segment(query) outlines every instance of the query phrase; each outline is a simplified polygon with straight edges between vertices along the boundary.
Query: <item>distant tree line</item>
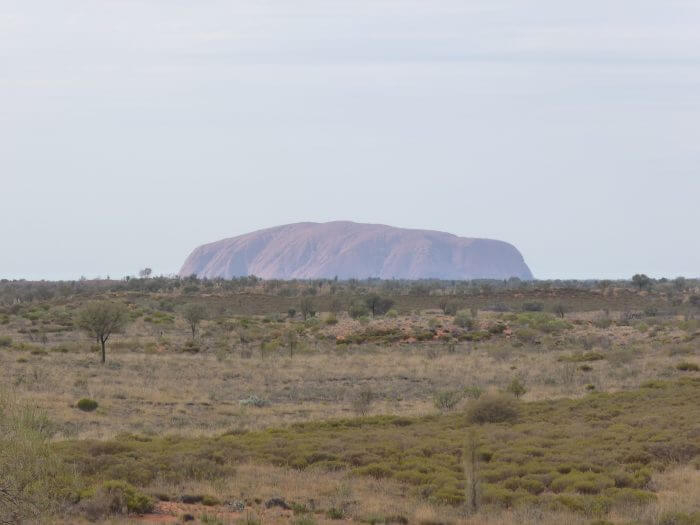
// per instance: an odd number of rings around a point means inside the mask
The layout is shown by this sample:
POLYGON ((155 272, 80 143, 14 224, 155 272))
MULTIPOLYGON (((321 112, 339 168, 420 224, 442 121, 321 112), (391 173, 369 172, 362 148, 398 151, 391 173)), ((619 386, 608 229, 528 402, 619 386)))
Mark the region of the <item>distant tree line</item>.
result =
MULTIPOLYGON (((195 295, 199 293, 218 293, 225 294, 248 293, 263 294, 284 297, 312 297, 320 295, 343 295, 376 297, 407 296, 455 296, 488 295, 514 291, 549 291, 553 290, 606 291, 613 289, 621 289, 640 292, 644 291, 671 295, 681 293, 700 294, 700 279, 683 277, 654 279, 640 272, 627 280, 538 280, 526 281, 515 278, 500 280, 479 279, 462 281, 433 279, 415 280, 392 279, 384 280, 376 278, 360 279, 264 280, 255 276, 239 277, 231 279, 200 279, 194 275, 187 277, 153 276, 149 267, 139 271, 141 277, 127 277, 121 280, 107 279, 83 279, 71 281, 50 281, 0 280, 0 304, 7 304, 49 300, 54 298, 95 297, 108 293, 122 293, 127 292, 195 295)), ((377 309, 389 310, 378 304, 367 304, 371 315, 377 309)), ((307 316, 311 313, 302 308, 301 313, 307 316)))

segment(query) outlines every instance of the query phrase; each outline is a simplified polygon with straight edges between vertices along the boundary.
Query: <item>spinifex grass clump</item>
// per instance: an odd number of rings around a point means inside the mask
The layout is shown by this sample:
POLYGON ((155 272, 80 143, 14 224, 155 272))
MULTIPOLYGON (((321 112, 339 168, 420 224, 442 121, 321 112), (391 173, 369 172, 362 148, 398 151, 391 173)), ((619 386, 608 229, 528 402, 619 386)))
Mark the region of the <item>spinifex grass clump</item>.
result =
POLYGON ((506 507, 522 504, 535 504, 597 516, 618 506, 647 504, 655 498, 650 481, 652 473, 669 465, 690 462, 700 451, 694 431, 700 416, 700 380, 689 379, 674 383, 659 383, 660 388, 647 388, 611 394, 593 393, 584 398, 522 403, 509 396, 485 395, 467 402, 468 412, 412 418, 382 416, 293 424, 286 428, 209 438, 143 438, 125 437, 109 442, 78 441, 54 445, 59 454, 72 462, 87 480, 120 479, 142 487, 160 478, 176 484, 196 477, 211 480, 232 476, 237 462, 254 461, 298 469, 315 468, 333 470, 346 469, 363 476, 391 479, 407 485, 415 494, 437 503, 462 504, 465 497, 463 454, 465 435, 477 423, 479 434, 479 480, 482 503, 506 507))
POLYGON ((48 442, 54 431, 54 427, 44 412, 26 404, 18 402, 7 393, 0 391, 0 523, 42 522, 42 518, 50 514, 73 497, 77 486, 71 470, 60 459, 51 448, 48 442))

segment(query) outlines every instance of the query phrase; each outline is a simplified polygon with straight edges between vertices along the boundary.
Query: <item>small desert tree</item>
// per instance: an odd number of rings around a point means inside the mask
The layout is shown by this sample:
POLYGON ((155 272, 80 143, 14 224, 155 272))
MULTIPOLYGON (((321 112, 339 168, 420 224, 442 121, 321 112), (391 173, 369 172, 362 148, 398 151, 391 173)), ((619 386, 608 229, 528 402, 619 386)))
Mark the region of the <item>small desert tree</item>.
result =
POLYGON ((681 292, 684 291, 687 285, 687 281, 684 277, 680 276, 676 278, 675 278, 673 282, 674 286, 676 290, 681 292))
POLYGON ((651 279, 647 275, 643 274, 636 274, 632 277, 632 281, 640 290, 651 287, 651 279))
POLYGON ((337 315, 343 308, 343 304, 341 300, 338 298, 334 298, 330 301, 329 310, 330 312, 337 315))
POLYGON ((314 304, 313 298, 307 296, 302 299, 300 305, 300 313, 305 321, 308 317, 312 317, 316 314, 314 304))
POLYGON ((194 340, 198 326, 202 320, 206 319, 207 315, 207 311, 203 305, 195 303, 187 304, 183 311, 183 316, 190 328, 193 340, 194 340))
POLYGON ((283 334, 283 341, 286 346, 288 346, 290 354, 290 358, 292 358, 294 349, 297 344, 298 340, 297 333, 292 329, 287 329, 283 334))
POLYGON ((556 315, 563 319, 566 315, 566 314, 569 310, 567 306, 563 304, 559 303, 554 306, 553 310, 556 315))
POLYGON ((128 314, 126 308, 123 304, 109 301, 97 301, 89 304, 80 311, 77 321, 78 326, 97 339, 101 346, 101 362, 104 364, 106 360, 106 354, 105 347, 107 341, 112 334, 122 329, 128 321, 128 314))
POLYGON ((394 304, 394 301, 390 299, 381 297, 377 294, 371 294, 366 298, 365 302, 373 317, 377 315, 382 315, 389 311, 394 304))
POLYGON ((141 270, 140 269, 139 276, 142 278, 149 278, 152 272, 152 269, 148 267, 147 267, 141 270))
POLYGON ((359 301, 355 301, 349 306, 348 313, 352 319, 357 319, 361 318, 369 314, 369 310, 364 302, 359 301))

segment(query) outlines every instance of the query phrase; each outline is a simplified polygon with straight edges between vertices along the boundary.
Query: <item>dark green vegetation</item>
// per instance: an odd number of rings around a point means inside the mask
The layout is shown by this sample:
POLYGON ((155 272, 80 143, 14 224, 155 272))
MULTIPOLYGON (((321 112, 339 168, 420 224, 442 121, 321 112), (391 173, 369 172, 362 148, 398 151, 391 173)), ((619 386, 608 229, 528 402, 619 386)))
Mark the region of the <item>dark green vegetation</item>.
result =
MULTIPOLYGON (((459 281, 424 280, 420 281, 386 280, 375 279, 340 281, 321 279, 309 281, 262 280, 252 276, 228 280, 200 280, 194 277, 184 279, 160 277, 117 280, 90 280, 55 282, 40 282, 0 280, 0 303, 11 310, 0 315, 0 325, 6 316, 20 310, 31 318, 33 314, 26 309, 26 305, 51 302, 60 304, 78 298, 85 300, 122 295, 134 298, 163 298, 170 310, 194 302, 204 302, 212 313, 233 315, 263 315, 275 312, 301 311, 302 298, 311 298, 311 304, 304 303, 316 311, 333 312, 350 309, 353 304, 367 312, 383 313, 392 307, 399 311, 438 308, 452 315, 463 307, 509 311, 551 312, 563 318, 569 310, 588 311, 604 309, 620 311, 628 310, 673 311, 681 313, 692 307, 700 308, 700 295, 695 292, 700 284, 697 280, 683 278, 648 280, 642 288, 630 281, 522 281, 518 279, 459 281)), ((153 321, 167 321, 169 316, 165 315, 153 321)))
POLYGON ((653 473, 674 464, 688 462, 700 453, 700 379, 688 379, 673 383, 655 382, 633 391, 610 394, 593 393, 581 399, 519 403, 502 423, 469 423, 484 420, 463 413, 413 418, 385 416, 296 424, 286 428, 200 439, 138 437, 129 434, 110 441, 74 441, 55 444, 54 449, 66 463, 75 467, 85 486, 101 486, 110 479, 145 488, 159 477, 174 482, 193 479, 210 480, 234 475, 237 464, 247 461, 262 462, 298 469, 350 470, 359 476, 396 479, 430 501, 460 505, 465 499, 463 450, 469 428, 477 428, 479 496, 480 504, 507 507, 526 504, 599 516, 618 506, 653 502, 656 497, 649 482, 653 473))
POLYGON ((81 398, 76 404, 77 408, 83 411, 88 412, 95 411, 98 407, 98 402, 94 400, 87 398, 81 398))

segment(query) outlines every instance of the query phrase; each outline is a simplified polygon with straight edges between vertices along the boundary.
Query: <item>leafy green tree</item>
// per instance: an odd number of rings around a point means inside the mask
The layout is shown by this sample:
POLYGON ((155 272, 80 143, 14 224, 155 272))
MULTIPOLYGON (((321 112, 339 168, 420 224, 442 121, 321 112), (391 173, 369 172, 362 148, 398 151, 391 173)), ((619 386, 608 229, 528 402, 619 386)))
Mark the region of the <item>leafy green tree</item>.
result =
POLYGON ((123 304, 109 301, 96 301, 89 304, 80 311, 78 315, 77 322, 78 326, 94 337, 101 344, 101 361, 104 365, 106 361, 106 342, 112 334, 119 331, 124 328, 128 321, 128 313, 126 308, 123 304))
POLYGON ((194 341, 197 329, 202 320, 207 319, 207 310, 203 305, 196 303, 189 303, 183 310, 183 316, 190 328, 192 337, 194 341))
POLYGON ((514 378, 509 385, 506 390, 514 396, 514 397, 519 398, 527 392, 526 388, 518 378, 514 378))
POLYGON ((352 319, 358 319, 368 315, 369 311, 368 307, 364 302, 358 301, 354 301, 350 306, 348 313, 352 319))
POLYGON ((674 287, 679 291, 684 291, 687 285, 687 281, 684 277, 680 276, 674 279, 674 287))
POLYGON ((454 319, 454 323, 461 328, 468 330, 472 330, 475 326, 476 322, 471 315, 470 311, 464 310, 459 310, 455 315, 454 319))
POLYGON ((367 306, 373 317, 377 315, 382 315, 389 311, 394 304, 394 301, 390 299, 381 297, 377 294, 371 294, 366 298, 365 302, 367 306))
POLYGON ((651 279, 647 275, 643 274, 635 274, 632 278, 633 284, 637 286, 640 290, 645 289, 650 287, 651 283, 651 279))

